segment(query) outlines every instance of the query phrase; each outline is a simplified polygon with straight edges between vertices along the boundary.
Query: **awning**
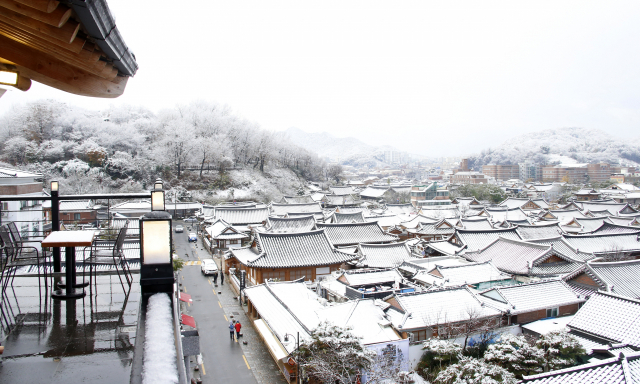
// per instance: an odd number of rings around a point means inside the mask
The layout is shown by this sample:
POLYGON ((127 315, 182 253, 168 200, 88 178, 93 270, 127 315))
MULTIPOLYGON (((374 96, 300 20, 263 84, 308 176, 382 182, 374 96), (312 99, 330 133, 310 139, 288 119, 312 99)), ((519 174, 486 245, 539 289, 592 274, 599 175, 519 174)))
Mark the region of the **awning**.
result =
POLYGON ((179 295, 179 299, 182 301, 190 303, 193 302, 193 301, 190 295, 186 293, 180 292, 179 295))
POLYGON ((182 314, 181 317, 181 323, 185 325, 192 326, 190 327, 196 328, 196 326, 195 319, 192 317, 188 315, 182 314))
POLYGON ((269 327, 262 319, 254 320, 254 325, 259 334, 268 348, 273 358, 277 361, 282 361, 284 362, 288 360, 289 353, 284 349, 280 342, 275 336, 269 327))

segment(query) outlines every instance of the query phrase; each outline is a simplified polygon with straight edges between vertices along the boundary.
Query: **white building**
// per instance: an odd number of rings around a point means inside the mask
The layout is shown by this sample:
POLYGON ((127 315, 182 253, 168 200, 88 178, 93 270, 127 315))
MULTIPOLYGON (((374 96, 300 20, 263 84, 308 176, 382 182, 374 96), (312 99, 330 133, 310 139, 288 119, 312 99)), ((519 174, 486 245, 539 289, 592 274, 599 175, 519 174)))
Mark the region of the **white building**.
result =
MULTIPOLYGON (((2 201, 2 211, 0 219, 0 224, 5 224, 11 222, 15 223, 23 238, 42 236, 43 232, 43 224, 44 218, 42 208, 42 201, 28 201, 2 201)), ((48 197, 49 195, 44 192, 42 185, 43 175, 7 168, 0 168, 0 200, 4 197, 14 197, 18 196, 31 197, 48 197)))

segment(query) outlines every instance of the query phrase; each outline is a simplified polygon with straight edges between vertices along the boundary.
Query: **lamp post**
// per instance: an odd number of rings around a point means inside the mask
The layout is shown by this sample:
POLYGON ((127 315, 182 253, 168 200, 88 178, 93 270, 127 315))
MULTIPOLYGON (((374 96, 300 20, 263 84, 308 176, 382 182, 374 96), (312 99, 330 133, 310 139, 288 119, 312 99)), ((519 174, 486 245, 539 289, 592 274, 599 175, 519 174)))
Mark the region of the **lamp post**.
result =
POLYGON ((151 192, 151 211, 165 211, 165 193, 163 188, 163 184, 161 179, 157 179, 154 185, 154 188, 151 192))
MULTIPOLYGON (((295 352, 296 356, 295 362, 296 366, 296 384, 300 383, 299 372, 300 374, 299 365, 300 367, 299 356, 299 332, 297 332, 296 344, 296 348, 295 352)), ((288 336, 294 336, 291 334, 285 333, 284 338, 284 342, 287 343, 289 342, 288 336)))
MULTIPOLYGON (((60 230, 59 207, 59 182, 56 180, 52 180, 50 183, 51 197, 51 212, 52 232, 60 230)), ((60 248, 55 247, 52 248, 53 262, 53 268, 54 272, 61 272, 61 263, 60 248)))
POLYGON ((171 243, 172 245, 171 216, 169 213, 162 211, 153 211, 144 215, 140 220, 140 245, 141 267, 140 276, 141 292, 146 293, 165 292, 169 293, 173 292, 174 277, 172 260, 171 243))

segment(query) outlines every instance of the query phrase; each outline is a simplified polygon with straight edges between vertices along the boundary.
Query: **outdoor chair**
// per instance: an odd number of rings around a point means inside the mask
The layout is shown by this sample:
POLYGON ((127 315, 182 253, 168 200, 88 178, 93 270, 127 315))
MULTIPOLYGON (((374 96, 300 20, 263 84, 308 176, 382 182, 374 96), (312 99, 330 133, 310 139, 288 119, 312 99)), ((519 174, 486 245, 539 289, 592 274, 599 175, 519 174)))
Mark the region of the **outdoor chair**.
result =
POLYGON ((115 268, 124 291, 127 292, 122 277, 124 276, 129 287, 131 286, 133 279, 129 266, 124 256, 123 246, 128 226, 128 220, 127 223, 121 228, 115 241, 95 241, 93 245, 85 248, 84 253, 85 254, 84 265, 89 267, 89 277, 91 285, 94 268, 97 272, 97 266, 112 266, 115 268), (87 252, 89 252, 89 256, 85 257, 87 252))
POLYGON ((0 226, 0 239, 2 242, 2 251, 6 257, 6 262, 2 269, 0 276, 0 280, 2 283, 2 298, 8 286, 13 283, 17 272, 20 267, 27 266, 37 266, 37 272, 39 275, 41 264, 45 279, 45 286, 47 283, 47 269, 45 257, 36 247, 24 245, 27 241, 16 242, 13 237, 9 226, 5 225, 0 226))

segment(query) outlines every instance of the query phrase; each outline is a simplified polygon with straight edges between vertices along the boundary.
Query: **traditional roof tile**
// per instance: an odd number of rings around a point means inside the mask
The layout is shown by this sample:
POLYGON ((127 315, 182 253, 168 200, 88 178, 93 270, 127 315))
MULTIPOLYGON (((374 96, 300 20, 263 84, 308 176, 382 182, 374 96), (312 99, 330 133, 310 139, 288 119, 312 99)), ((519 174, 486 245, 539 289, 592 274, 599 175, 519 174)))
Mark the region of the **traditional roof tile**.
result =
POLYGON ((564 235, 565 241, 575 249, 580 251, 597 255, 608 254, 623 252, 636 252, 640 251, 640 243, 638 239, 640 232, 635 233, 621 234, 608 234, 586 235, 564 235))
POLYGON ((492 288, 482 293, 481 296, 492 301, 496 301, 505 306, 505 310, 509 310, 511 314, 515 315, 545 309, 581 303, 586 299, 578 297, 564 281, 560 280, 547 280, 539 282, 492 288))
POLYGON ((466 265, 444 266, 436 266, 430 271, 423 270, 418 272, 413 278, 416 281, 427 285, 450 286, 472 285, 484 282, 499 281, 511 279, 511 275, 503 273, 499 270, 490 262, 472 263, 466 265))
POLYGON ((526 240, 533 239, 548 238, 557 236, 563 233, 562 231, 557 223, 550 223, 552 224, 540 225, 517 225, 519 226, 515 229, 522 239, 526 240))
POLYGON ((465 250, 468 252, 472 252, 477 251, 485 247, 500 237, 507 239, 521 240, 515 228, 510 228, 508 229, 475 230, 457 229, 454 238, 458 240, 453 242, 459 242, 462 246, 466 246, 465 250))
POLYGON ((313 215, 290 218, 284 218, 270 217, 267 219, 266 232, 271 233, 285 233, 308 232, 316 229, 316 222, 313 215))
POLYGON ((266 208, 218 208, 216 207, 214 211, 214 217, 217 219, 222 219, 229 224, 236 225, 259 224, 265 221, 269 215, 269 210, 266 208))
POLYGON ((384 243, 397 241, 398 237, 384 233, 384 232, 378 223, 367 223, 335 224, 318 224, 318 228, 324 228, 328 237, 333 245, 337 246, 352 245, 363 243, 384 243))
POLYGON ((330 217, 330 222, 339 224, 348 223, 361 223, 366 222, 362 211, 358 212, 350 213, 340 213, 336 212, 330 217))
POLYGON ((403 243, 379 244, 360 244, 358 247, 358 251, 361 258, 358 262, 359 266, 374 268, 395 268, 407 260, 416 259, 417 257, 413 256, 409 248, 404 241, 403 243))
POLYGON ((283 196, 282 201, 280 202, 287 204, 304 204, 315 203, 315 200, 310 196, 312 195, 299 195, 295 196, 283 196))
POLYGON ((322 208, 320 204, 316 202, 317 203, 291 204, 284 204, 272 203, 268 206, 272 215, 282 217, 292 213, 307 213, 322 214, 322 208))
POLYGON ((607 288, 613 293, 624 296, 636 299, 640 299, 640 260, 627 260, 629 261, 605 262, 591 262, 587 264, 587 269, 595 278, 604 283, 607 288))

